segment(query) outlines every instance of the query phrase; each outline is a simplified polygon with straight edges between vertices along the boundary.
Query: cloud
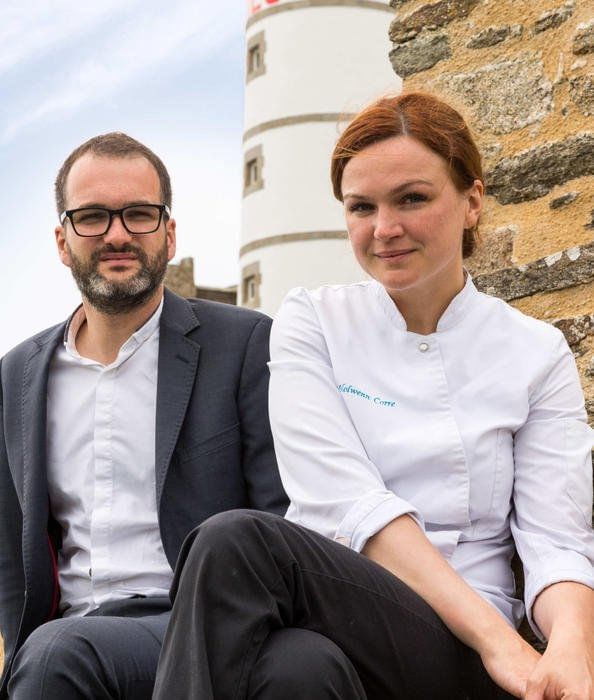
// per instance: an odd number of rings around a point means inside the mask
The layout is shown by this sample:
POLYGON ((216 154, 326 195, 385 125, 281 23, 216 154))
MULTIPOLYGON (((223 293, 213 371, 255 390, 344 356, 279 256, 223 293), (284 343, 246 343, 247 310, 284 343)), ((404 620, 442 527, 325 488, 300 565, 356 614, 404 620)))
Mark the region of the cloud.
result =
POLYGON ((2 49, 0 56, 0 74, 29 60, 39 58, 48 52, 84 33, 109 18, 115 19, 118 13, 140 4, 141 0, 127 0, 126 4, 118 0, 107 0, 86 3, 79 0, 54 0, 50 3, 45 0, 4 0, 0 5, 0 45, 2 49))
POLYGON ((219 0, 207 3, 184 0, 171 0, 165 14, 160 0, 144 1, 137 10, 138 1, 130 0, 124 4, 126 11, 122 16, 121 2, 104 0, 99 10, 71 0, 58 0, 49 12, 45 0, 29 1, 21 11, 13 2, 0 11, 0 27, 4 18, 7 24, 0 37, 0 45, 5 38, 8 45, 0 65, 0 70, 43 53, 52 53, 61 42, 72 41, 84 31, 91 32, 90 40, 77 48, 78 64, 59 75, 50 76, 47 96, 41 98, 36 106, 26 109, 19 108, 18 113, 3 126, 0 141, 5 144, 11 141, 21 129, 44 119, 74 110, 102 100, 151 69, 162 71, 165 65, 173 65, 185 60, 203 58, 238 33, 239 0, 219 0), (20 47, 15 37, 29 25, 26 41, 20 47), (28 32, 39 39, 39 43, 29 37, 28 32), (100 22, 104 23, 93 31, 93 26, 100 22))

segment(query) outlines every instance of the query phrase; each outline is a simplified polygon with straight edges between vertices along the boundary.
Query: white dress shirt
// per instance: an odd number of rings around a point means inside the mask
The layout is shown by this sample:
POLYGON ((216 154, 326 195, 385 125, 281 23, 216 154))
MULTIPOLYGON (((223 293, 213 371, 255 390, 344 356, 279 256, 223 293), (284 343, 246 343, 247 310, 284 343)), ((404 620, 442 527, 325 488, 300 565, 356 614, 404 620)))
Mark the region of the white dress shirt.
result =
POLYGON ((148 596, 167 595, 173 574, 162 547, 156 509, 155 462, 156 400, 160 307, 147 322, 123 344, 114 362, 107 366, 80 356, 75 347, 76 334, 86 318, 81 306, 72 317, 64 345, 58 348, 51 362, 48 386, 47 409, 48 483, 52 515, 62 527, 62 546, 59 552, 58 569, 61 594, 60 609, 63 615, 83 615, 105 602, 140 595, 148 596))
POLYGON ((286 517, 360 551, 368 539, 401 514, 410 514, 460 575, 515 625, 521 618, 524 606, 514 599, 515 585, 509 563, 514 543, 525 566, 525 606, 529 614, 536 596, 549 584, 570 579, 594 587, 594 535, 592 531, 592 432, 586 421, 583 396, 574 360, 561 332, 546 323, 527 317, 500 300, 478 292, 469 276, 463 290, 454 298, 439 321, 436 332, 425 336, 407 331, 404 319, 383 287, 375 281, 343 286, 326 286, 312 292, 299 288, 289 293, 275 319, 271 337, 270 415, 281 478, 292 503, 286 517))

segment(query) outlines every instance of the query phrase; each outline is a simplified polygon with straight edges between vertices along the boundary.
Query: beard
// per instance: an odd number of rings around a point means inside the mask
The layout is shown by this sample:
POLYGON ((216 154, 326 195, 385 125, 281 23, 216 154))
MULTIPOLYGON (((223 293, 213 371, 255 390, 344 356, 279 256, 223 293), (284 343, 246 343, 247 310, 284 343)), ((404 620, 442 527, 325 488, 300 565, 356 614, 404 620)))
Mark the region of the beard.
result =
POLYGON ((84 260, 74 254, 71 248, 67 245, 72 275, 83 297, 96 309, 104 314, 115 315, 128 312, 142 305, 150 299, 161 284, 165 276, 168 260, 166 239, 164 245, 153 257, 149 257, 143 249, 128 243, 118 248, 108 243, 94 251, 88 260, 84 260), (132 276, 122 281, 110 280, 99 272, 99 264, 103 254, 116 253, 131 253, 135 255, 141 268, 132 276))

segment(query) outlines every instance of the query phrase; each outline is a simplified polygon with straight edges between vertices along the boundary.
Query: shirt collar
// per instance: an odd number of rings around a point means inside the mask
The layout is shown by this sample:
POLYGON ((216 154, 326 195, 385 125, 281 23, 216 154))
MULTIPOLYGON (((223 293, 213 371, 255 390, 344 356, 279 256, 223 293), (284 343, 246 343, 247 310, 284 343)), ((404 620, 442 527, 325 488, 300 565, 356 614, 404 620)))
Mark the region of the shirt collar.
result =
POLYGON ((65 328, 63 342, 66 349, 70 354, 74 354, 78 356, 75 345, 76 336, 86 319, 85 312, 81 303, 75 310, 70 317, 65 328))
MULTIPOLYGON (((158 327, 163 307, 163 297, 160 304, 148 320, 134 333, 130 337, 121 347, 114 364, 118 364, 126 357, 132 354, 151 337, 158 327)), ((77 359, 86 360, 77 352, 75 340, 78 333, 81 327, 86 320, 86 316, 82 303, 72 314, 67 324, 64 335, 64 347, 69 355, 77 359)))
MULTIPOLYGON (((436 332, 442 332, 458 324, 464 317, 473 301, 478 297, 479 293, 474 284, 471 275, 465 270, 466 281, 464 286, 460 292, 454 297, 438 321, 436 332)), ((372 284, 382 307, 384 311, 392 323, 398 328, 404 331, 407 330, 406 322, 398 308, 384 287, 377 281, 373 279, 372 284)))

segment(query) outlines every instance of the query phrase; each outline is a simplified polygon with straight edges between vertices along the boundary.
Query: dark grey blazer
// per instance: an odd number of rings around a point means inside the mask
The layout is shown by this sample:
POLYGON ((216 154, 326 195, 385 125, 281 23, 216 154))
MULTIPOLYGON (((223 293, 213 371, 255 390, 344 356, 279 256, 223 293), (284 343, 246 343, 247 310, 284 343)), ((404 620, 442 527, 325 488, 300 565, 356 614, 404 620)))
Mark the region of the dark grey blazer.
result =
MULTIPOLYGON (((156 494, 160 531, 165 553, 173 569, 184 537, 207 517, 220 511, 248 507, 284 514, 287 503, 277 470, 267 411, 269 318, 256 312, 213 302, 183 299, 166 290, 160 325, 156 431, 156 494)), ((46 395, 49 365, 56 346, 64 339, 65 322, 39 334, 17 346, 0 361, 0 627, 5 646, 5 664, 0 691, 0 697, 6 697, 6 680, 15 652, 36 627, 55 616, 59 595, 55 558, 61 536, 50 514, 46 469, 46 395)))

